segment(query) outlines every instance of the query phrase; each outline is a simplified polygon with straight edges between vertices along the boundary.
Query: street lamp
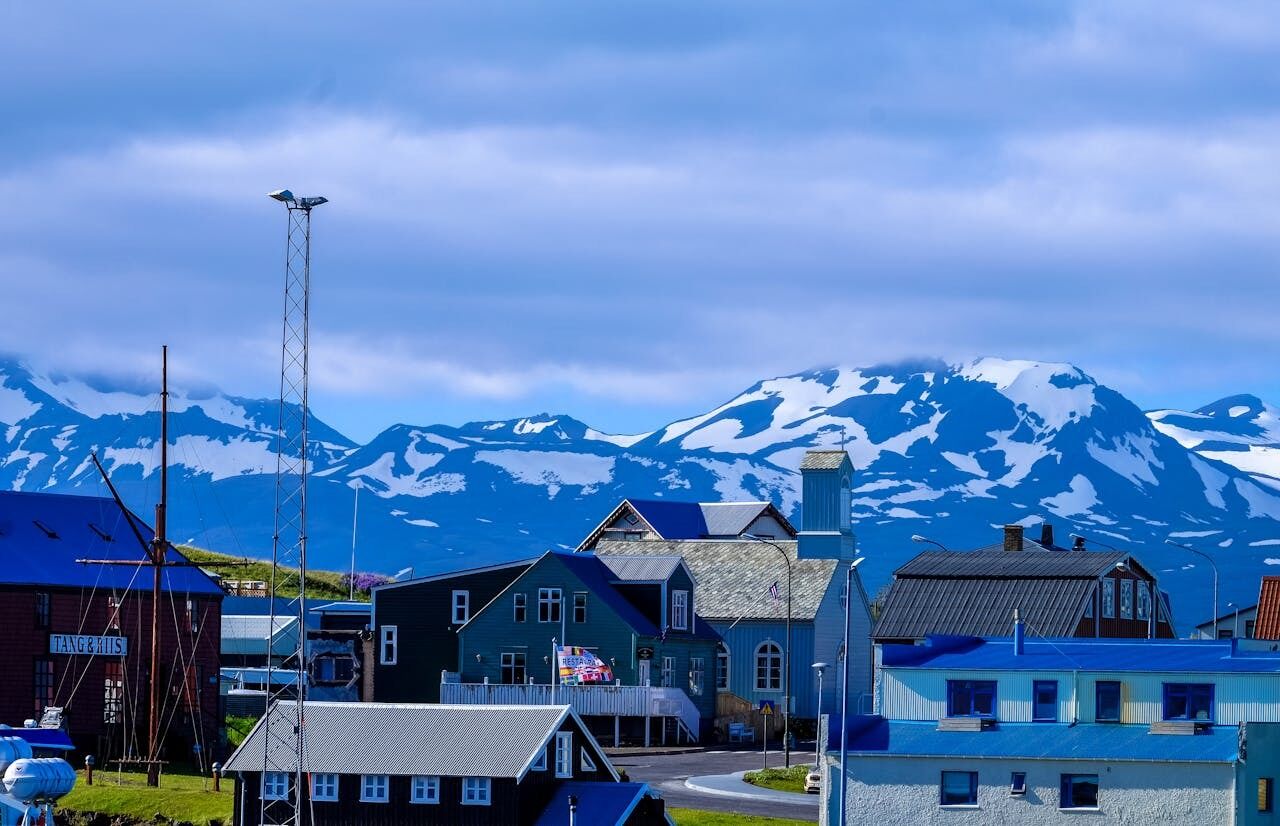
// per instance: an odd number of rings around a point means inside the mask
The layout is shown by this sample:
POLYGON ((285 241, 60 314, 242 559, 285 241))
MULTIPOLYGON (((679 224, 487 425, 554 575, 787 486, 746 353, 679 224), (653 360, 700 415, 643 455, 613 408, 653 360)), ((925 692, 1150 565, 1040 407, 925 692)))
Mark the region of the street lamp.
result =
POLYGON ((1191 546, 1176 542, 1170 538, 1165 539, 1166 544, 1178 547, 1204 558, 1210 565, 1213 571, 1213 608, 1212 621, 1214 625, 1214 633, 1216 637, 1216 631, 1218 616, 1218 584, 1219 576, 1217 567, 1213 559, 1207 554, 1191 546))
POLYGON ((750 534, 743 534, 743 538, 769 545, 779 552, 786 566, 787 582, 786 648, 784 652, 784 705, 783 709, 784 723, 784 766, 790 768, 790 737, 789 733, 791 654, 792 642, 791 626, 792 616, 792 566, 790 557, 782 547, 769 539, 758 535, 750 534))
POLYGON ((821 726, 823 691, 823 676, 828 664, 824 662, 813 663, 812 668, 816 671, 818 683, 817 704, 817 724, 815 728, 815 759, 821 762, 820 759, 824 752, 824 745, 825 741, 820 738, 821 733, 822 735, 821 726))
POLYGON ((926 544, 931 544, 936 546, 945 552, 949 552, 949 549, 941 543, 935 540, 917 534, 910 537, 912 542, 926 544))
POLYGON ((850 623, 852 596, 852 586, 854 571, 858 565, 864 561, 865 557, 859 557, 849 564, 846 574, 845 605, 843 644, 841 657, 843 666, 842 670, 841 727, 840 766, 840 801, 839 826, 847 826, 847 813, 846 800, 848 708, 850 623))

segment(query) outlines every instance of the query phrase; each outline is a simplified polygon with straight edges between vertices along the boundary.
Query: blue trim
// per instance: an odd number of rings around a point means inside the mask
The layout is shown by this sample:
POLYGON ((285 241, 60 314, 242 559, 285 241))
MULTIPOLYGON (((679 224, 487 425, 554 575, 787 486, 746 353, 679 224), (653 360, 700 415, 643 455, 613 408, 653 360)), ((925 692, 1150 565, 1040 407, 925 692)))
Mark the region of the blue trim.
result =
POLYGON ((1163 700, 1162 715, 1163 720, 1193 720, 1213 723, 1215 716, 1215 685, 1211 683, 1164 683, 1162 687, 1163 700), (1202 710, 1206 716, 1198 716, 1202 710))
POLYGON ((1060 792, 1059 809, 1092 809, 1098 807, 1100 794, 1099 787, 1099 776, 1095 774, 1062 774, 1060 780, 1060 792), (1076 794, 1077 788, 1086 799, 1078 803, 1076 801, 1076 794), (1087 800, 1091 797, 1092 801, 1087 800))
POLYGON ((966 717, 995 718, 998 706, 997 699, 997 682, 993 680, 947 680, 947 708, 949 717, 966 717))
POLYGON ((1123 694, 1120 681, 1095 681, 1095 722, 1120 722, 1122 718, 1123 694), (1104 702, 1107 703, 1108 713, 1104 714, 1104 702), (1114 714, 1110 713, 1110 706, 1114 702, 1114 714), (1106 696, 1104 701, 1104 687, 1106 696))
POLYGON ((973 806, 977 804, 978 773, 970 771, 941 771, 939 790, 939 806, 973 806), (953 797, 949 800, 948 795, 947 779, 949 775, 954 777, 963 775, 967 778, 968 784, 967 798, 961 799, 952 791, 953 797))

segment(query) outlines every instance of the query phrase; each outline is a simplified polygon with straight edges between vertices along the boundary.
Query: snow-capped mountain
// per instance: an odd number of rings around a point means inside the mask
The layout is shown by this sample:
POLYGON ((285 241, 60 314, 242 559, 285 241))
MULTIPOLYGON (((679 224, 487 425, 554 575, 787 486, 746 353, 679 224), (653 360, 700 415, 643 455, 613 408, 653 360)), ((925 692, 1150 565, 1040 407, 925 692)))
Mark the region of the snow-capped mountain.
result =
MULTIPOLYGON (((1237 396, 1191 414, 1163 411, 1149 415, 1073 366, 985 359, 963 365, 936 363, 816 370, 761 382, 719 407, 641 435, 617 436, 602 433, 567 415, 541 415, 453 427, 396 425, 359 446, 315 420, 310 541, 313 565, 342 568, 349 559, 353 500, 359 487, 361 568, 382 570, 442 568, 460 557, 479 562, 530 555, 550 547, 572 547, 623 497, 711 500, 771 499, 792 516, 799 510, 798 461, 807 447, 845 445, 858 469, 853 513, 869 586, 876 587, 919 548, 908 539, 918 532, 958 549, 996 542, 1003 523, 1054 521, 1060 542, 1076 531, 1099 543, 1125 545, 1162 574, 1183 622, 1209 614, 1208 578, 1196 558, 1162 543, 1169 536, 1214 552, 1223 575, 1223 600, 1255 598, 1258 576, 1280 561, 1280 489, 1229 459, 1275 442, 1275 408, 1237 396)), ((97 447, 134 508, 146 512, 155 494, 157 397, 37 374, 15 363, 0 362, 0 485, 28 490, 101 491, 87 453, 97 447)), ((171 522, 175 536, 225 551, 264 555, 270 550, 274 461, 271 454, 275 403, 223 395, 174 393, 170 460, 176 465, 171 522)))
POLYGON ((1148 413, 1158 430, 1175 439, 1184 446, 1204 456, 1229 464, 1254 475, 1260 482, 1280 490, 1280 409, 1266 403, 1253 395, 1237 395, 1224 398, 1192 412, 1161 410, 1148 413))

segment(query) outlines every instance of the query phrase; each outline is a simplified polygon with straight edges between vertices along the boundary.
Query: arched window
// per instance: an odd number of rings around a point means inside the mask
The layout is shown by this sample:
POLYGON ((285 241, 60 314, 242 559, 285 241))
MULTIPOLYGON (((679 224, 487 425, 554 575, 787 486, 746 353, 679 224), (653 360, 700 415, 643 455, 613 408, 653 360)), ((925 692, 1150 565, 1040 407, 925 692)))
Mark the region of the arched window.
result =
POLYGON ((851 527, 852 518, 851 513, 851 481, 848 475, 842 475, 840 485, 839 498, 838 529, 842 530, 847 526, 851 527))
POLYGON ((727 647, 724 643, 718 643, 717 647, 716 662, 716 688, 723 691, 729 689, 730 659, 730 653, 727 647))
POLYGON ((777 644, 767 640, 757 648, 755 657, 756 669, 756 689, 760 691, 780 691, 782 687, 782 653, 780 648, 777 644))

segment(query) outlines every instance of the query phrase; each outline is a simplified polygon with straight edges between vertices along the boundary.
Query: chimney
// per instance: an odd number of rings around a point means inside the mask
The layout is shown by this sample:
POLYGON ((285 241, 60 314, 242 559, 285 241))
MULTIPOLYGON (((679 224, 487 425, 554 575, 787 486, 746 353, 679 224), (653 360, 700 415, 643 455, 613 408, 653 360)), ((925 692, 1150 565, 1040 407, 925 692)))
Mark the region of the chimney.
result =
POLYGON ((1054 546, 1054 542, 1053 527, 1051 523, 1047 522, 1042 524, 1041 533, 1040 544, 1051 550, 1054 546))
POLYGON ((1082 536, 1075 536, 1072 551, 1085 551, 1085 538, 1082 536))
POLYGON ((1023 528, 1021 525, 1011 524, 1004 526, 1004 551, 1009 552, 1019 552, 1023 550, 1023 528))
POLYGON ((1015 656, 1021 656, 1024 652, 1024 640, 1025 632, 1024 625, 1020 617, 1019 609, 1015 608, 1014 613, 1013 644, 1013 652, 1015 656))

